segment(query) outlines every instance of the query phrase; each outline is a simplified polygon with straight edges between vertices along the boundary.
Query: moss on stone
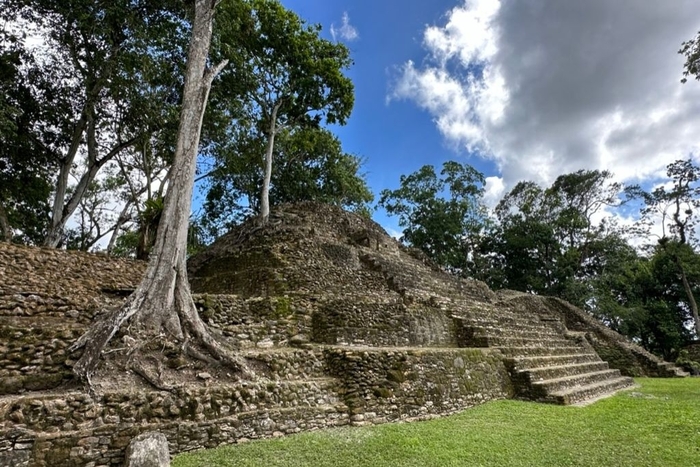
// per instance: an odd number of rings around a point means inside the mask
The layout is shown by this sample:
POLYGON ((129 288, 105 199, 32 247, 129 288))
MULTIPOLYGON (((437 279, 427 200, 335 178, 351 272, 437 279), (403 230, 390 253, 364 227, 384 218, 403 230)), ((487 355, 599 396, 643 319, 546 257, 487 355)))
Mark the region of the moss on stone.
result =
POLYGON ((274 311, 274 316, 278 318, 282 318, 288 316, 292 314, 291 301, 289 297, 283 296, 281 297, 276 297, 273 303, 274 303, 273 307, 274 311))
POLYGON ((375 387, 373 390, 373 394, 378 398, 389 398, 393 397, 394 392, 390 389, 385 387, 375 387))
POLYGON ((387 380, 392 382, 401 383, 405 382, 407 378, 405 372, 400 369, 393 369, 388 371, 387 372, 387 380))

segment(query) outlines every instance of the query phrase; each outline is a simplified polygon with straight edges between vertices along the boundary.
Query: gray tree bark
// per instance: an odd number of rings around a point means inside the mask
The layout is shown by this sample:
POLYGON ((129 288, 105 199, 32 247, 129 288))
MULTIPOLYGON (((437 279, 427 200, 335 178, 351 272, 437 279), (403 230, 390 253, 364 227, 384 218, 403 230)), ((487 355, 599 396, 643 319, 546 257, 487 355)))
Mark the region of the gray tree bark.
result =
POLYGON ((270 212, 269 197, 269 191, 271 179, 273 156, 275 137, 277 130, 277 115, 282 102, 278 102, 273 108, 271 116, 267 147, 265 157, 265 170, 261 194, 261 205, 260 214, 261 224, 265 224, 269 217, 270 212))
POLYGON ((676 255, 676 262, 680 272, 684 290, 688 299, 689 304, 694 320, 694 324, 696 335, 700 337, 700 318, 698 310, 698 306, 691 288, 690 284, 688 280, 680 258, 676 255))
MULTIPOLYGON (((210 334, 197 312, 191 296, 186 267, 186 245, 194 177, 203 116, 213 79, 227 63, 221 63, 212 69, 206 66, 211 37, 216 0, 196 0, 194 21, 189 49, 177 143, 162 215, 154 247, 146 273, 139 286, 120 309, 115 310, 97 323, 71 347, 72 351, 84 347, 84 352, 73 368, 74 373, 89 384, 98 364, 101 353, 109 341, 124 323, 130 319, 129 334, 139 340, 162 336, 177 342, 184 351, 194 356, 202 355, 192 344, 202 347, 218 361, 240 371, 245 365, 234 354, 224 347, 210 334)), ((133 369, 157 387, 167 389, 163 384, 146 374, 135 358, 133 369)))
POLYGON ((62 163, 58 180, 57 188, 52 209, 51 224, 43 245, 47 247, 56 248, 61 242, 66 223, 80 204, 90 184, 95 178, 100 169, 117 154, 135 143, 137 139, 136 137, 125 142, 117 144, 111 151, 99 160, 96 156, 96 149, 89 150, 88 166, 67 202, 66 197, 68 179, 74 158, 69 158, 62 163))

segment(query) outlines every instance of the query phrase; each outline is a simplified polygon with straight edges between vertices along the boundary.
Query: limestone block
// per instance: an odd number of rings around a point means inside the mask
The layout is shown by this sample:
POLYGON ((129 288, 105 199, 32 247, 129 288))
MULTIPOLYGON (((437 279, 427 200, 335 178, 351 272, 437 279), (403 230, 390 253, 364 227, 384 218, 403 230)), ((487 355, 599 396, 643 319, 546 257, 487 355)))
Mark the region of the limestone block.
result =
POLYGON ((126 460, 125 467, 170 467, 170 460, 168 442, 166 438, 162 433, 156 432, 146 432, 134 438, 129 445, 126 452, 126 460))

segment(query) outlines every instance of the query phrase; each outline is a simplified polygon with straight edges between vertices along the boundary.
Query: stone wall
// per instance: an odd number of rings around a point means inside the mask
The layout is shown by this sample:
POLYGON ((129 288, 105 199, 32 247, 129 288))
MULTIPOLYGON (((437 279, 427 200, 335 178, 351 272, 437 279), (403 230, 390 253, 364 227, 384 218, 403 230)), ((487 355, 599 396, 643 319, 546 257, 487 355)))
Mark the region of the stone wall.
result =
POLYGON ((633 343, 623 336, 613 331, 582 310, 560 299, 549 297, 534 297, 532 298, 543 305, 539 309, 541 313, 553 313, 563 317, 566 328, 570 331, 585 333, 585 337, 595 350, 601 359, 609 363, 610 368, 619 369, 623 375, 635 377, 645 376, 652 377, 669 377, 676 376, 677 369, 671 364, 666 363, 640 346, 633 343))
POLYGON ((36 395, 29 394, 0 404, 0 467, 114 466, 123 462, 123 450, 131 438, 143 432, 157 430, 166 435, 173 453, 211 447, 248 439, 279 436, 304 431, 350 424, 359 425, 428 418, 449 414, 486 401, 512 396, 512 387, 500 355, 485 349, 399 349, 391 350, 329 347, 322 351, 292 350, 282 359, 270 355, 270 373, 258 381, 221 386, 212 381, 210 386, 170 392, 145 390, 139 391, 109 392, 93 399, 83 392, 36 395))
POLYGON ((246 298, 235 295, 196 294, 194 300, 200 314, 209 325, 220 330, 232 345, 241 349, 256 348, 283 347, 294 343, 295 335, 303 342, 311 333, 311 316, 315 305, 306 297, 294 294, 283 296, 246 298))
POLYGON ((37 314, 72 317, 72 310, 83 310, 100 305, 100 300, 121 291, 133 289, 137 285, 145 270, 146 262, 107 257, 103 255, 81 252, 19 246, 0 242, 0 316, 31 316, 37 314))
POLYGON ((349 417, 342 407, 326 406, 315 406, 240 413, 210 421, 194 421, 180 420, 154 424, 132 424, 108 425, 79 431, 55 433, 44 433, 38 436, 19 429, 0 433, 0 467, 74 467, 78 466, 95 467, 122 466, 124 461, 124 450, 133 437, 148 431, 160 431, 167 437, 171 453, 175 453, 205 448, 211 448, 250 439, 279 436, 317 429, 347 425, 349 417))
POLYGON ((406 305, 401 300, 332 300, 320 305, 312 317, 312 337, 314 341, 327 344, 389 346, 456 346, 453 321, 446 312, 440 309, 417 304, 406 305))
POLYGON ((394 349, 388 350, 340 348, 330 348, 326 351, 330 371, 340 380, 342 401, 348 406, 354 424, 377 423, 400 420, 426 418, 453 413, 490 400, 513 397, 513 389, 509 375, 499 353, 483 349, 394 349))
POLYGON ((333 379, 322 378, 303 381, 266 381, 244 382, 234 385, 213 385, 209 387, 178 389, 171 392, 154 392, 146 390, 123 392, 108 392, 94 398, 82 391, 54 395, 30 396, 19 398, 1 408, 4 421, 0 427, 7 428, 21 424, 24 429, 40 432, 78 431, 109 425, 138 424, 160 424, 177 420, 201 422, 215 420, 238 413, 336 404, 338 400, 333 379))
POLYGON ((135 287, 145 270, 145 263, 80 252, 26 247, 0 243, 0 395, 17 393, 24 390, 40 390, 56 387, 70 376, 70 362, 66 350, 87 328, 97 312, 118 304, 126 293, 135 287))
POLYGON ((58 326, 54 328, 27 328, 23 326, 4 323, 0 328, 0 395, 17 393, 23 390, 39 390, 55 387, 70 377, 70 368, 67 364, 68 357, 67 349, 84 331, 79 328, 71 328, 67 326, 58 326))

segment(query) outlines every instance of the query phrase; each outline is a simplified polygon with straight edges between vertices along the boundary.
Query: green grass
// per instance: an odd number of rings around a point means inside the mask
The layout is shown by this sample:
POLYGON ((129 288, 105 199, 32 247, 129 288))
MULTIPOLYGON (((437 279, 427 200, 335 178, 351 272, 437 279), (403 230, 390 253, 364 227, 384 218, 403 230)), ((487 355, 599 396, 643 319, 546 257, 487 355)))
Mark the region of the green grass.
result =
POLYGON ((700 466, 700 378, 680 379, 637 379, 641 387, 595 403, 586 407, 564 407, 516 401, 499 401, 488 403, 453 416, 431 421, 406 424, 388 424, 371 427, 334 429, 180 455, 173 460, 173 467, 304 467, 308 467, 459 466, 584 466, 685 467, 700 466))

